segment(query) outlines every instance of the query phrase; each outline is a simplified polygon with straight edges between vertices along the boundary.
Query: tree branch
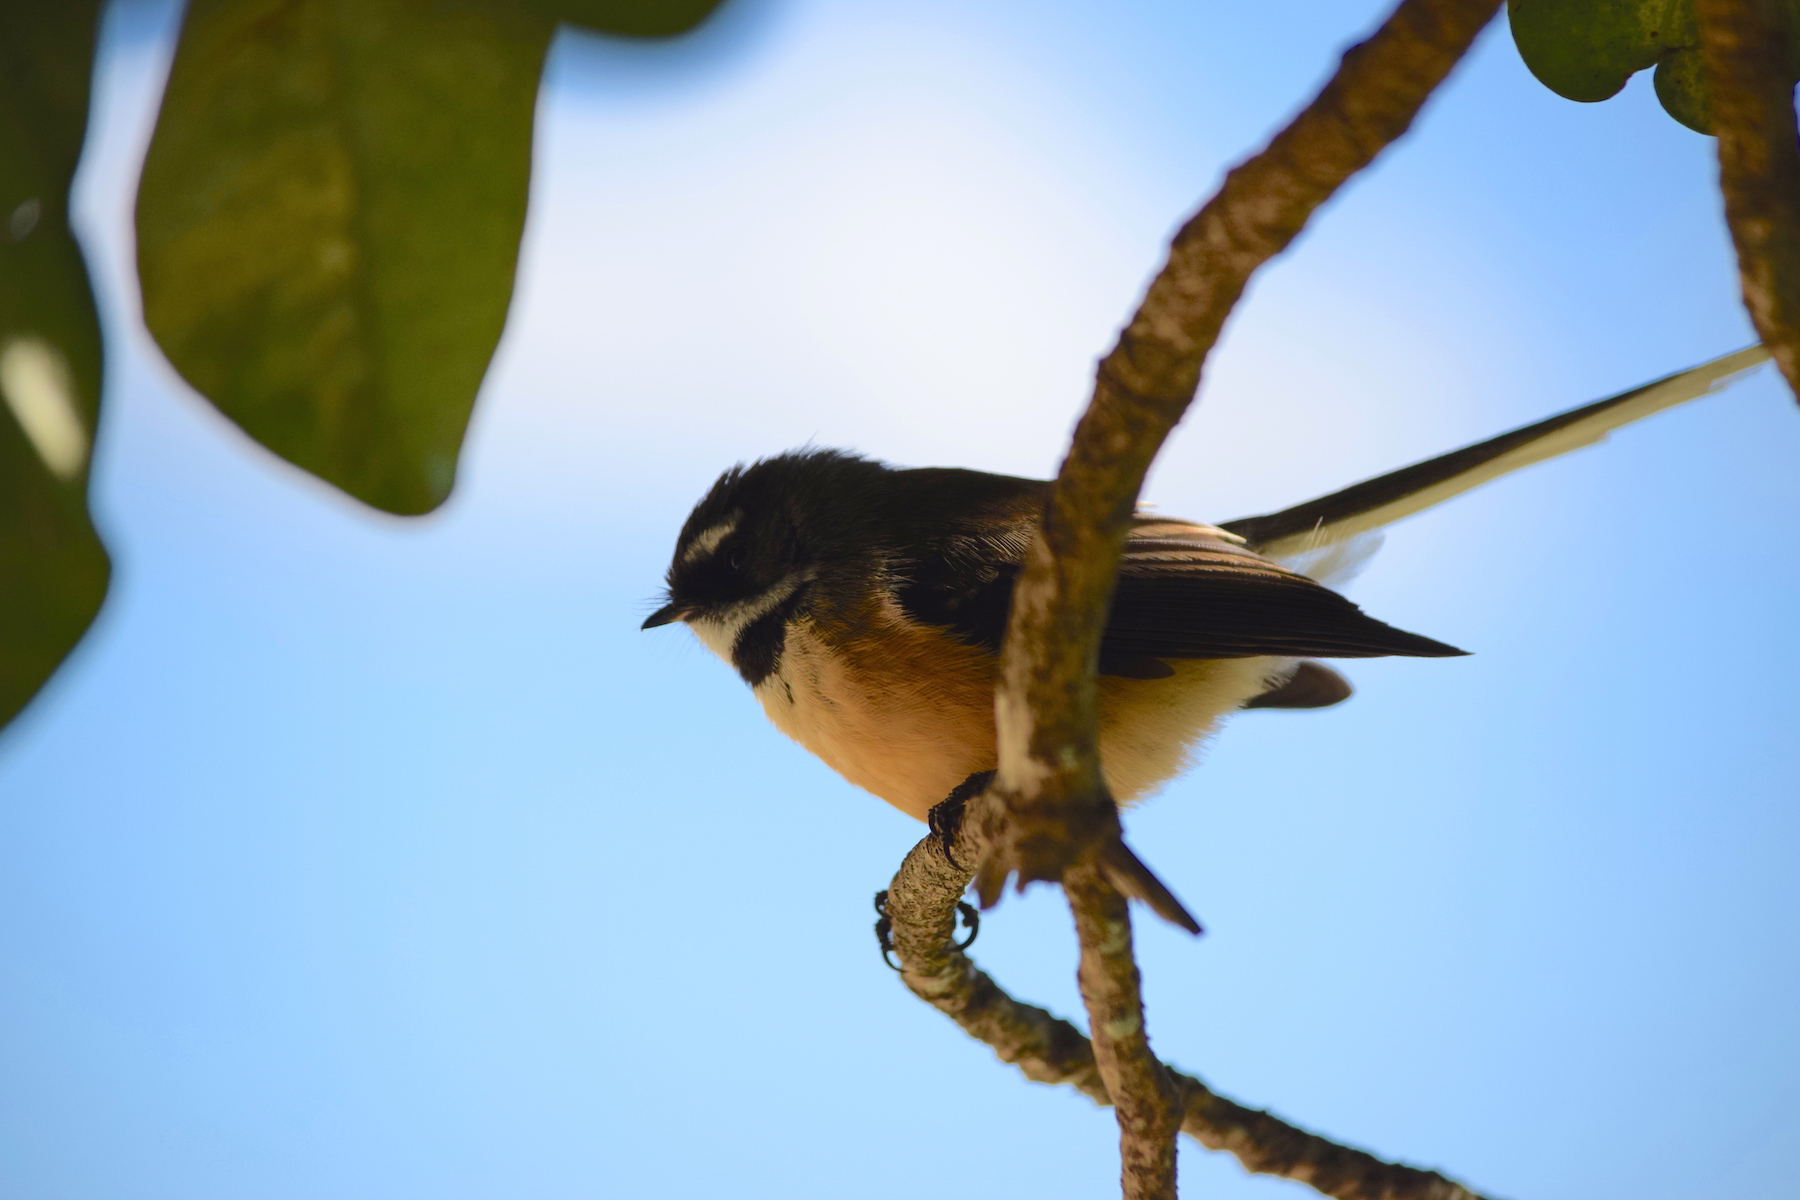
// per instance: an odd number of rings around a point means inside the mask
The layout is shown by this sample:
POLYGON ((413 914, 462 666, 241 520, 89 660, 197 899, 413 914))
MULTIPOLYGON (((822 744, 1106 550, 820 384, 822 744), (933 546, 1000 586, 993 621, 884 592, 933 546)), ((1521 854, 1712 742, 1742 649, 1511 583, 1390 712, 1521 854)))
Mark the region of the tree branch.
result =
MULTIPOLYGON (((1095 670, 1099 640, 1121 546, 1148 465, 1194 396, 1205 359, 1253 272, 1293 241, 1316 209, 1403 132, 1498 8, 1500 0, 1404 0, 1371 38, 1348 49, 1337 72, 1312 102, 1259 153, 1229 172, 1221 188, 1177 234, 1164 266, 1114 348, 1099 365, 1095 391, 1047 502, 1042 525, 1014 591, 997 698, 1000 775, 988 801, 970 806, 991 848, 977 871, 983 905, 991 905, 1008 879, 1057 881, 1069 866, 1118 837, 1118 823, 1097 763, 1095 670)), ((1129 865, 1113 862, 1108 874, 1129 876, 1129 865)))
POLYGON ((1794 31, 1788 27, 1786 5, 1777 0, 1698 0, 1702 57, 1708 73, 1713 133, 1717 136, 1721 186, 1726 215, 1738 256, 1743 299, 1755 327, 1795 394, 1800 398, 1800 144, 1794 104, 1794 31))
MULTIPOLYGON (((948 862, 935 835, 915 845, 892 880, 884 906, 905 985, 1035 1082, 1070 1085, 1103 1106, 1112 1104, 1092 1043, 1076 1027, 1041 1008, 1014 1000, 952 943, 957 903, 972 875, 948 862)), ((1155 1064, 1173 1089, 1181 1130, 1208 1149, 1229 1151, 1247 1171, 1295 1180, 1339 1200, 1484 1200, 1479 1194, 1435 1172, 1386 1161, 1289 1124, 1278 1117, 1219 1096, 1198 1079, 1155 1064)))
POLYGON ((1109 1095, 1113 1098, 1120 1132, 1122 1193, 1126 1197, 1176 1197, 1176 1138, 1182 1121, 1181 1095, 1169 1072, 1149 1048, 1127 902, 1097 867, 1083 861, 1066 871, 1064 883, 1081 947, 1078 981, 1089 1019, 1092 1052, 1109 1095))
POLYGON ((1125 1200, 1174 1199, 1175 1087, 1148 1048, 1124 896, 1147 900, 1161 915, 1198 933, 1198 924, 1123 843, 1118 814, 1101 773, 1097 747, 1096 659, 1119 556, 1147 467, 1195 394, 1205 359, 1253 272, 1293 241, 1315 210, 1402 133, 1498 9, 1499 0, 1404 0, 1371 38, 1349 49, 1325 89, 1261 152, 1230 172, 1219 191, 1179 232, 1164 265, 1117 344, 1099 365, 1094 395, 1046 501, 1044 516, 1013 592, 996 699, 999 768, 994 786, 969 807, 982 846, 975 884, 983 906, 995 904, 1008 879, 1063 881, 1082 941, 1081 981, 1104 1085, 1118 1103, 1125 1200))

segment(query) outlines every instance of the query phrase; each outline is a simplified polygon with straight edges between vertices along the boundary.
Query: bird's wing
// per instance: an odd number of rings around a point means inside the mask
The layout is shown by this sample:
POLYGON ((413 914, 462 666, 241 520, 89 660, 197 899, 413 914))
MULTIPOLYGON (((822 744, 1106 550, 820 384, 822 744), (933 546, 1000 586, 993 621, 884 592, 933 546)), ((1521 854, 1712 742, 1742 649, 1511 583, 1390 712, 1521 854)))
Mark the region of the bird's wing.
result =
POLYGON ((1235 658, 1259 656, 1352 658, 1397 655, 1429 657, 1460 655, 1463 651, 1375 620, 1340 595, 1245 548, 1235 536, 1213 527, 1140 515, 1120 561, 1119 576, 1102 644, 1102 664, 1171 658, 1235 658))
POLYGON ((1617 428, 1716 390, 1769 358, 1768 352, 1761 345, 1749 347, 1655 382, 1456 451, 1393 472, 1277 513, 1225 522, 1220 528, 1239 536, 1259 554, 1317 574, 1324 570, 1307 561, 1334 547, 1430 507, 1515 470, 1599 442, 1617 428))
POLYGON ((958 469, 926 468, 893 472, 884 530, 893 558, 889 566, 895 600, 912 619, 945 628, 964 641, 998 655, 1006 629, 1013 586, 1039 522, 1043 498, 1049 486, 1046 482, 958 469))
MULTIPOLYGON (((1140 514, 1121 557, 1118 580, 1101 648, 1102 674, 1155 679, 1172 673, 1164 658, 1447 656, 1464 652, 1377 621, 1336 593, 1245 548, 1241 538, 1215 527, 1140 514)), ((1043 484, 995 489, 984 518, 894 540, 902 546, 894 567, 893 596, 912 619, 948 629, 962 640, 997 654, 1004 636, 1013 588, 1036 524, 1043 484)), ((941 488, 959 481, 948 472, 917 472, 920 482, 941 488)))

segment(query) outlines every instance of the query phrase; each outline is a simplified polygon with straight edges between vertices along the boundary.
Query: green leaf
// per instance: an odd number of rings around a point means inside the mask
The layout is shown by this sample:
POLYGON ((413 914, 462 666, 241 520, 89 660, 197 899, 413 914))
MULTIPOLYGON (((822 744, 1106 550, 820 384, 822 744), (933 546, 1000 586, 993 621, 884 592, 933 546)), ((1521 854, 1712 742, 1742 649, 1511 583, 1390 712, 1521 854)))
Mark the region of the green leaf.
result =
POLYGON ((1678 50, 1668 55, 1658 64, 1653 78, 1656 93, 1665 111, 1681 123, 1699 133, 1708 134, 1711 130, 1711 103, 1699 48, 1695 47, 1678 50))
POLYGON ((660 38, 681 35, 696 27, 720 6, 721 0, 523 0, 527 4, 551 18, 584 26, 601 32, 632 37, 660 38))
POLYGON ((138 256, 146 322, 176 370, 223 412, 269 449, 375 507, 406 514, 427 512, 447 498, 474 398, 505 322, 526 208, 536 92, 554 23, 537 11, 493 0, 194 0, 189 9, 140 185, 137 209, 138 256))
POLYGON ((1652 66, 1669 50, 1696 45, 1697 35, 1692 0, 1509 0, 1508 13, 1514 39, 1523 60, 1539 81, 1564 98, 1586 102, 1605 100, 1620 91, 1633 73, 1652 66))
MULTIPOLYGON (((1587 102, 1604 100, 1617 93, 1633 73, 1655 65, 1654 88, 1665 110, 1683 124, 1701 133, 1709 132, 1711 104, 1705 73, 1698 51, 1698 25, 1694 0, 1508 0, 1509 19, 1517 48, 1530 71, 1549 88, 1568 99, 1587 102)), ((1792 78, 1800 81, 1800 38, 1790 38, 1792 78)), ((1800 0, 1785 0, 1792 28, 1800 31, 1800 0)))
POLYGON ((100 329, 84 261, 68 226, 67 195, 84 136, 98 9, 96 0, 69 0, 52 4, 8 1, 0 4, 0 724, 16 716, 79 641, 105 599, 109 560, 90 522, 86 505, 88 455, 98 417, 102 364, 100 329))

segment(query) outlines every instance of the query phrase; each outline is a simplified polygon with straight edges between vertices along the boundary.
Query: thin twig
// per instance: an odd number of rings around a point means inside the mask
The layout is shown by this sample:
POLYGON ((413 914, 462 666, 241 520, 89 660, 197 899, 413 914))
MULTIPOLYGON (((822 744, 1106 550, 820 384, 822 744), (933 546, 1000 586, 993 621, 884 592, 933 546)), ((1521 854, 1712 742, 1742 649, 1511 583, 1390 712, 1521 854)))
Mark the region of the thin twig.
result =
POLYGON ((1078 980, 1089 1019, 1093 1055, 1114 1103, 1120 1132, 1122 1194, 1127 1198, 1176 1196, 1176 1139, 1182 1116, 1180 1092, 1167 1070, 1149 1048, 1127 902, 1097 868, 1081 862, 1068 870, 1063 881, 1075 923, 1081 952, 1078 980))
MULTIPOLYGON (((908 854, 889 888, 885 908, 905 985, 1035 1082, 1070 1085, 1103 1106, 1112 1104, 1091 1043, 1075 1026, 1041 1008, 1014 1000, 952 943, 956 905, 972 876, 947 861, 935 836, 925 838, 908 854)), ((1269 1113, 1220 1096, 1195 1077, 1168 1070, 1167 1076, 1179 1096, 1180 1128, 1205 1148, 1230 1152, 1247 1171, 1295 1180, 1339 1200, 1484 1200, 1477 1193, 1433 1171, 1386 1161, 1297 1127, 1269 1113)))
POLYGON ((1780 0, 1698 0, 1701 48, 1708 75, 1713 133, 1717 136, 1721 187, 1727 219, 1737 251, 1743 299, 1755 327, 1795 394, 1800 398, 1800 137, 1796 125, 1792 40, 1800 34, 1788 26, 1788 5, 1780 0))
POLYGON ((1404 0, 1372 37, 1346 51, 1338 70, 1316 98, 1258 154, 1231 171, 1217 194, 1184 226, 1131 321, 1098 369, 1094 394, 1047 500, 1044 517, 1014 590, 996 698, 999 771, 995 786, 969 806, 983 846, 975 883, 983 906, 995 904, 1008 878, 1064 882, 1082 943, 1082 987, 1099 1040, 1099 1069, 1118 1104, 1126 1200, 1173 1200, 1174 1097, 1164 1070, 1149 1052, 1122 894, 1145 900, 1164 916, 1198 933, 1198 924, 1127 848, 1098 763, 1096 670, 1101 633, 1123 542, 1147 467, 1195 395, 1205 359, 1253 272, 1292 242, 1318 207, 1403 133, 1496 11, 1500 0, 1404 0))

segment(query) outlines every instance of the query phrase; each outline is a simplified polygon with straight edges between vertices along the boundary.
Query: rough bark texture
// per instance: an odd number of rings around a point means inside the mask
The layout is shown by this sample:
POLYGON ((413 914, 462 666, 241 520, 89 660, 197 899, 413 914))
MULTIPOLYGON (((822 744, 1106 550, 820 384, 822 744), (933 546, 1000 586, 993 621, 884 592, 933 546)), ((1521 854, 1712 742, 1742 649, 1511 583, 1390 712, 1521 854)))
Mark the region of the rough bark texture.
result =
POLYGON ((1126 1200, 1174 1200, 1173 1129, 1179 1118, 1174 1087, 1148 1048, 1123 895, 1148 901, 1159 914, 1198 933, 1196 922, 1126 847, 1098 763, 1096 670, 1100 637, 1124 538, 1147 467, 1195 394, 1204 361, 1253 272, 1293 241, 1316 209, 1403 132, 1497 10, 1500 0, 1404 0, 1371 38, 1346 52, 1338 70, 1317 97, 1261 152, 1230 172, 1218 193, 1183 227, 1132 320, 1098 368, 1095 391, 1048 498, 1042 525, 1014 590, 996 700, 999 771, 994 787, 970 804, 970 824, 982 848, 975 884, 984 907, 996 902, 1008 879, 1063 881, 1082 937, 1081 981, 1104 1078, 1119 1114, 1126 1200))
MULTIPOLYGON (((1230 172, 1217 194, 1184 226, 1130 323, 1098 368, 1095 392, 1048 499, 1043 525, 1014 592, 998 697, 1000 776, 988 799, 971 806, 991 848, 977 874, 982 903, 994 903, 1007 879, 1060 881, 1065 868, 1118 838, 1117 818, 1099 773, 1095 749, 1097 649, 1120 551, 1147 466, 1195 394, 1204 360, 1252 273, 1297 237, 1312 213, 1408 128, 1422 106, 1496 12, 1500 0, 1404 0, 1372 37, 1347 51, 1337 72, 1313 101, 1259 153, 1230 172)), ((1129 891, 1135 882, 1114 863, 1110 872, 1129 891)))
POLYGON ((1800 34, 1788 27, 1787 5, 1780 0, 1698 0, 1702 53, 1708 75, 1725 210, 1738 255, 1743 298, 1759 336, 1771 352, 1793 391, 1800 397, 1800 144, 1793 101, 1790 39, 1800 34))
MULTIPOLYGON (((937 838, 928 836, 910 852, 890 886, 885 907, 904 984, 1035 1082, 1070 1085, 1101 1105, 1111 1105, 1111 1095, 1093 1044, 1074 1026, 1043 1009, 1012 998, 952 943, 956 906, 972 874, 947 862, 937 838)), ((1479 1194, 1435 1172, 1386 1161, 1294 1126, 1268 1112, 1241 1105, 1212 1091, 1199 1079, 1157 1065, 1178 1103, 1180 1129, 1208 1149, 1231 1152, 1246 1170, 1295 1180, 1339 1200, 1484 1200, 1479 1194)), ((1124 1168, 1129 1189, 1133 1160, 1127 1158, 1124 1168)), ((1071 891, 1083 890, 1087 883, 1074 878, 1071 891)), ((1167 1142, 1159 1127, 1150 1141, 1167 1142)), ((1130 1036, 1143 1038, 1141 1022, 1130 1036)), ((1128 930, 1123 954, 1129 960, 1128 930)))
POLYGON ((1040 1083, 1071 1085, 1102 1104, 1111 1103, 1087 1038, 1079 1030, 1040 1008, 1018 1002, 1004 992, 964 954, 955 948, 952 937, 957 903, 969 881, 971 873, 948 863, 935 837, 925 838, 907 855, 888 892, 885 910, 892 922, 892 936, 903 982, 913 993, 956 1021, 969 1035, 993 1048, 1001 1059, 1018 1067, 1027 1078, 1040 1083))
POLYGON ((1182 1121, 1181 1097, 1167 1069, 1150 1050, 1141 997, 1139 972, 1135 962, 1130 918, 1125 898, 1107 882, 1100 868, 1083 863, 1072 867, 1063 877, 1081 948, 1078 982, 1089 1017, 1092 1050, 1108 1094, 1113 1097, 1120 1132, 1122 1193, 1126 1198, 1176 1196, 1176 1138, 1182 1121))

